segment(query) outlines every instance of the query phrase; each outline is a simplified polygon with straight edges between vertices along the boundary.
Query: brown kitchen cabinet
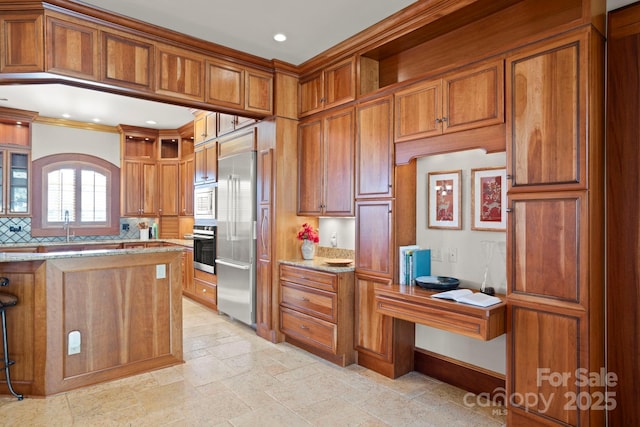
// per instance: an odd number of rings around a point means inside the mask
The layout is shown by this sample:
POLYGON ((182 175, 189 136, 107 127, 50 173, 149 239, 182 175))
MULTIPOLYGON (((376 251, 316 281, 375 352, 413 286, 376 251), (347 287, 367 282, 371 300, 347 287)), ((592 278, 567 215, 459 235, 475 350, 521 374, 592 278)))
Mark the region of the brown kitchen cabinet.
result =
POLYGON ((131 216, 138 217, 155 216, 157 212, 156 205, 157 195, 157 167, 155 161, 147 161, 125 160, 122 167, 121 180, 121 208, 123 216, 131 216))
POLYGON ((394 145, 393 136, 393 109, 391 96, 387 96, 358 105, 357 110, 358 127, 356 147, 356 168, 355 191, 357 199, 370 198, 388 198, 393 196, 394 145))
POLYGON ((193 291, 182 290, 184 294, 189 297, 217 311, 217 279, 216 275, 196 269, 193 269, 193 291))
POLYGON ((184 216, 193 216, 194 204, 193 194, 194 188, 195 166, 194 153, 179 161, 178 175, 179 173, 179 215, 184 216))
POLYGON ((524 396, 532 393, 554 403, 545 409, 525 402, 511 401, 508 413, 508 425, 539 423, 547 425, 604 425, 604 412, 592 405, 576 410, 567 410, 574 402, 572 395, 594 396, 605 390, 598 385, 569 382, 559 385, 537 380, 538 367, 559 373, 592 372, 604 366, 603 297, 604 289, 603 250, 603 172, 600 164, 603 142, 599 132, 585 134, 586 122, 595 129, 602 129, 601 118, 592 117, 592 112, 602 110, 604 89, 601 77, 605 42, 599 33, 587 28, 523 48, 507 57, 507 110, 509 114, 507 140, 508 207, 507 272, 507 394, 524 396))
POLYGON ((286 337, 286 340, 341 366, 352 364, 355 360, 355 352, 353 346, 353 323, 354 295, 353 272, 333 273, 289 265, 280 264, 281 301, 280 306, 281 328, 286 337))
POLYGON ((216 137, 217 135, 217 113, 213 112, 199 112, 194 119, 194 145, 198 145, 216 137))
POLYGON ((302 117, 348 102, 354 100, 356 95, 356 67, 355 58, 348 58, 309 75, 301 78, 299 84, 299 116, 302 117))
POLYGON ((394 232, 393 199, 384 199, 380 200, 357 200, 356 205, 356 225, 355 264, 358 272, 391 279, 394 272, 394 232))
POLYGON ((256 122, 256 120, 252 118, 243 117, 241 116, 222 113, 218 113, 218 136, 220 136, 234 131, 235 130, 248 125, 256 122))
POLYGON ((94 25, 62 15, 46 15, 46 67, 48 72, 97 81, 99 77, 99 41, 98 28, 94 25))
POLYGON ((210 182, 217 182, 217 141, 213 140, 205 143, 194 148, 194 167, 195 171, 194 178, 195 185, 210 182))
POLYGON ((136 37, 127 33, 114 33, 102 30, 101 35, 101 49, 102 53, 101 80, 105 83, 134 88, 145 91, 152 91, 154 87, 154 46, 150 40, 136 37))
POLYGON ((183 49, 159 43, 155 45, 156 55, 156 92, 160 94, 172 96, 199 101, 204 101, 204 86, 205 56, 183 49))
POLYGON ((358 352, 358 364, 366 367, 391 378, 396 378, 408 372, 413 370, 413 352, 415 329, 415 324, 404 320, 381 314, 376 310, 375 291, 376 286, 391 284, 392 280, 355 273, 355 347, 358 352))
POLYGON ((325 216, 353 216, 354 196, 354 174, 355 126, 354 109, 350 107, 335 112, 308 120, 300 124, 299 128, 298 149, 298 215, 325 216))
POLYGON ((30 186, 31 174, 31 149, 14 148, 16 149, 4 149, 0 148, 0 216, 23 216, 30 214, 31 204, 30 186))
POLYGON ((163 216, 175 216, 179 215, 179 162, 177 161, 161 161, 157 162, 158 183, 158 215, 163 216))
POLYGON ((504 123, 504 64, 502 60, 498 60, 472 67, 465 68, 461 71, 446 75, 439 79, 431 79, 419 82, 394 93, 395 115, 395 141, 400 142, 497 124, 504 123))
POLYGON ((232 108, 242 109, 244 106, 244 75, 245 71, 243 67, 223 60, 213 59, 206 60, 206 83, 205 102, 209 102, 214 104, 232 108))
POLYGON ((44 45, 43 18, 42 14, 36 13, 3 13, 0 17, 0 53, 0 72, 8 73, 40 72, 44 71, 44 45))
POLYGON ((195 293, 194 271, 193 258, 193 248, 185 247, 182 257, 182 283, 183 293, 187 294, 190 293, 195 293))

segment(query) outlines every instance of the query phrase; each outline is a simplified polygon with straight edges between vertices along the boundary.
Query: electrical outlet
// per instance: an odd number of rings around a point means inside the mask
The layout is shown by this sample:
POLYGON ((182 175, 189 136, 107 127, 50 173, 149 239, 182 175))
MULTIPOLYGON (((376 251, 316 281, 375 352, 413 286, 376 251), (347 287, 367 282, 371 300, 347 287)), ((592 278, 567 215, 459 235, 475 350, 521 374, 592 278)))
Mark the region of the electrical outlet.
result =
POLYGON ((441 248, 437 248, 435 249, 431 249, 431 257, 432 261, 437 261, 441 262, 442 260, 442 252, 441 248))
POLYGON ((452 263, 457 263, 458 259, 458 257, 457 248, 450 248, 449 251, 449 262, 452 263))
POLYGON ((22 227, 20 226, 10 226, 9 229, 10 232, 18 232, 22 231, 22 227))
POLYGON ((81 351, 81 335, 79 330, 69 331, 68 338, 68 355, 79 354, 81 351))
POLYGON ((123 223, 122 226, 122 230, 125 231, 129 231, 130 227, 131 226, 127 223, 123 223))

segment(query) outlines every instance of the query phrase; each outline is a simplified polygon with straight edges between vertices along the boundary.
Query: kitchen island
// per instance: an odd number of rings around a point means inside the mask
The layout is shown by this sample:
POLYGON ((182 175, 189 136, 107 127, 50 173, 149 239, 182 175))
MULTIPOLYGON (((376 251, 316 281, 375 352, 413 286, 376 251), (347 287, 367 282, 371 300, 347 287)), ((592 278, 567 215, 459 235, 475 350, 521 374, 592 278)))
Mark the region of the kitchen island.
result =
MULTIPOLYGON (((17 362, 10 368, 14 389, 26 396, 46 396, 72 389, 182 363, 182 332, 181 263, 183 247, 175 246, 143 248, 86 250, 43 253, 0 252, 0 276, 9 278, 10 284, 5 290, 18 296, 18 305, 7 310, 8 333, 10 357, 17 362)), ((0 393, 8 393, 3 377, 0 383, 0 393)))

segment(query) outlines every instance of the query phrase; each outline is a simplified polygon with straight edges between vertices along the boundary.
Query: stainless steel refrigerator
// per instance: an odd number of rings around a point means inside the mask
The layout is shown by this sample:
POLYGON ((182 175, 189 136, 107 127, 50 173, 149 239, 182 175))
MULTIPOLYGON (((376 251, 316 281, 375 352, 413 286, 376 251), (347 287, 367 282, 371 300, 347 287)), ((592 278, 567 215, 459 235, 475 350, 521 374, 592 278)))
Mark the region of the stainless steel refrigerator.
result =
POLYGON ((245 152, 218 159, 217 220, 218 224, 216 262, 217 286, 217 302, 218 310, 237 320, 252 326, 255 325, 255 309, 256 289, 255 280, 256 258, 255 254, 256 248, 256 167, 255 152, 245 152))

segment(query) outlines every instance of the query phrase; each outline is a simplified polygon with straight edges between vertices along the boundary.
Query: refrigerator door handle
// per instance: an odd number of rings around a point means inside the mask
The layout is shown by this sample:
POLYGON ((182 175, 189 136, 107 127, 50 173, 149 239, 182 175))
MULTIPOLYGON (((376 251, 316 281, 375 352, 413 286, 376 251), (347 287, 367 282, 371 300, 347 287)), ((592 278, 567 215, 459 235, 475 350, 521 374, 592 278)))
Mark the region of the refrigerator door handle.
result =
POLYGON ((248 270, 252 267, 251 266, 247 264, 239 264, 225 261, 218 259, 216 259, 215 261, 217 265, 218 264, 238 269, 244 270, 248 270))

